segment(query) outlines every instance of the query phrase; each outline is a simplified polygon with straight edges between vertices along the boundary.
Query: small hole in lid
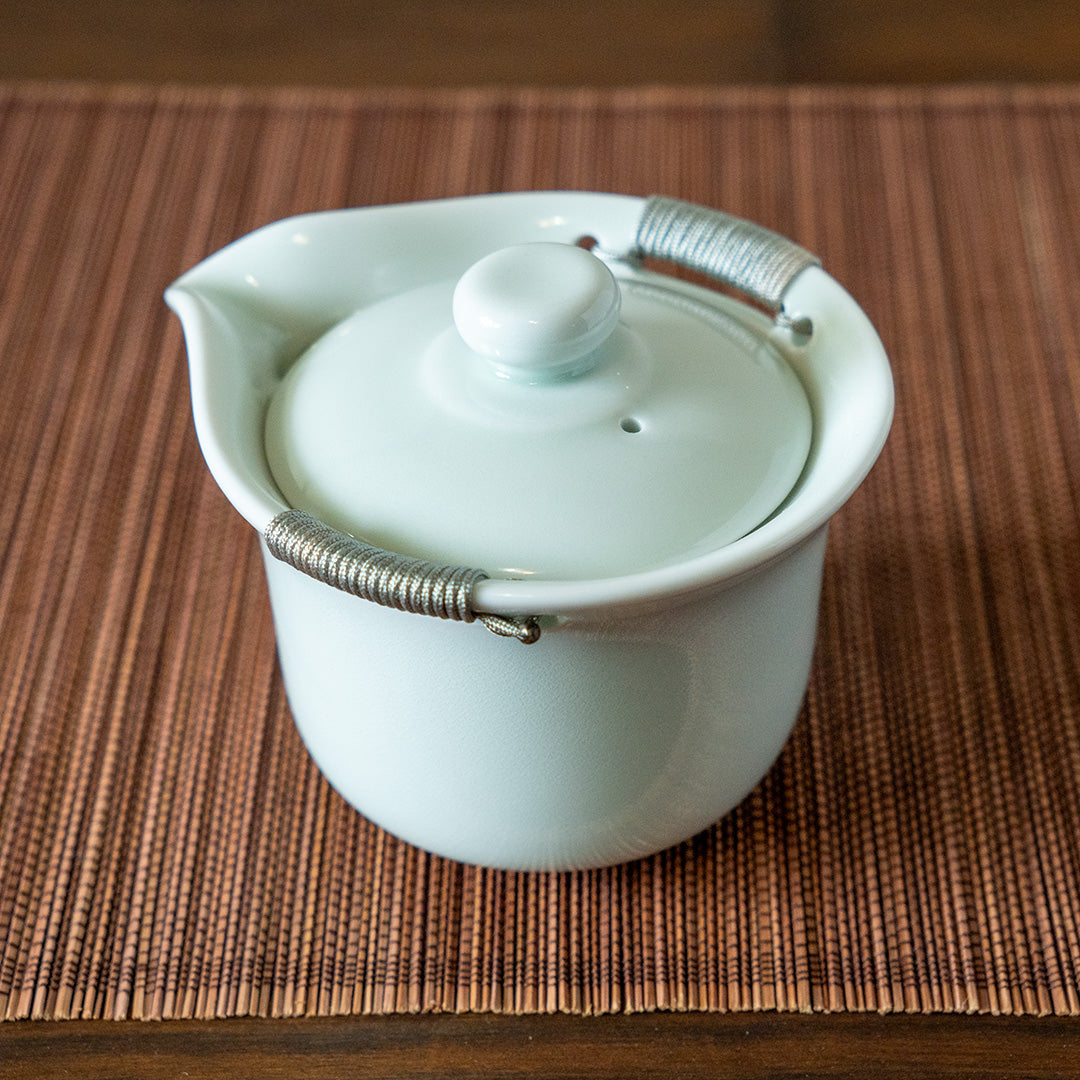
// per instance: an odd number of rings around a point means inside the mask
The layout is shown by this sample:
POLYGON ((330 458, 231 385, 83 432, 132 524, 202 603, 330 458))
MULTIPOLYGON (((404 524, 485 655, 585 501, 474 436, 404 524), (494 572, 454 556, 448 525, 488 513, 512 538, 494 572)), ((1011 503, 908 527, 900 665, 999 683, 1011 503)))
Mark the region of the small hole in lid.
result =
POLYGON ((623 431, 629 433, 637 433, 642 430, 642 426, 639 420, 633 417, 625 417, 620 422, 620 426, 623 431))

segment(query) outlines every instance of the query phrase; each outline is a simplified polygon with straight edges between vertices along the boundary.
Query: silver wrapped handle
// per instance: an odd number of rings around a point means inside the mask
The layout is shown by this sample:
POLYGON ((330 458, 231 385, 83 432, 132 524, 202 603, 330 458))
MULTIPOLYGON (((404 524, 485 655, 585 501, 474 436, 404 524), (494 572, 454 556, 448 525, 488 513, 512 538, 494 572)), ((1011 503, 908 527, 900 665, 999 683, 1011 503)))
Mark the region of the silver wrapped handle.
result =
POLYGON ((483 570, 437 564, 395 553, 370 545, 327 525, 304 511, 292 509, 275 516, 263 533, 270 554, 312 578, 360 598, 397 610, 464 622, 481 621, 494 633, 532 644, 540 637, 539 627, 533 618, 517 619, 474 612, 473 591, 476 583, 490 576, 483 570))
MULTIPOLYGON (((484 570, 441 565, 379 549, 331 527, 301 510, 288 510, 276 516, 263 532, 269 553, 312 578, 363 599, 398 610, 465 622, 482 621, 492 632, 530 644, 539 639, 541 630, 535 617, 511 618, 473 610, 474 585, 490 576, 484 570)), ((724 213, 677 200, 656 196, 647 200, 635 236, 634 255, 655 257, 702 273, 739 290, 773 312, 781 313, 783 293, 795 276, 808 266, 821 265, 817 258, 789 240, 758 225, 724 213)))
POLYGON ((655 257, 704 274, 739 290, 775 313, 781 311, 783 294, 792 280, 806 267, 820 265, 819 259, 788 239, 757 224, 725 213, 670 198, 654 196, 647 200, 637 230, 635 249, 638 255, 655 257))

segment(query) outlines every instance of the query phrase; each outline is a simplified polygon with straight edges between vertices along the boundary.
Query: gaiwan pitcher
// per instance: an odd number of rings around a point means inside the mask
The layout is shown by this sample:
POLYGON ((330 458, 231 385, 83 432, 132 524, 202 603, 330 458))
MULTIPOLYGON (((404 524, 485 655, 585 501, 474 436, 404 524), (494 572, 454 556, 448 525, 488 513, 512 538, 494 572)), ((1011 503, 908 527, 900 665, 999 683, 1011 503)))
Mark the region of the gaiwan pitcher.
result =
POLYGON ((217 252, 183 276, 165 293, 187 336, 196 429, 207 463, 226 496, 260 534, 286 691, 301 737, 328 780, 357 809, 396 835, 446 857, 509 869, 559 869, 610 864, 655 852, 711 825, 758 784, 788 736, 808 684, 828 523, 870 469, 888 433, 893 400, 890 370, 877 334, 851 297, 800 247, 751 223, 671 199, 543 191, 311 214, 276 222, 217 252), (689 269, 741 292, 752 304, 645 266, 646 257, 689 269))

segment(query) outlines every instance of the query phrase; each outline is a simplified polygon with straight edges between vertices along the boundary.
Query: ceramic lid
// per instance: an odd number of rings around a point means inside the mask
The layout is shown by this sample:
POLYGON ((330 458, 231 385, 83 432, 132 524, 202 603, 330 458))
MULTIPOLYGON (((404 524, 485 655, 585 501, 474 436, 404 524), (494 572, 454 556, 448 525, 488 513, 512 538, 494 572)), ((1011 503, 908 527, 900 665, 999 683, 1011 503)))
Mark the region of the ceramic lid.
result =
POLYGON ((267 456, 275 481, 290 504, 379 547, 438 562, 478 567, 495 576, 573 580, 617 576, 668 565, 730 543, 754 529, 782 503, 803 471, 811 440, 811 411, 802 386, 770 334, 769 320, 718 295, 564 243, 530 243, 488 254, 456 280, 435 281, 363 307, 317 340, 290 369, 270 403, 266 431, 267 456))

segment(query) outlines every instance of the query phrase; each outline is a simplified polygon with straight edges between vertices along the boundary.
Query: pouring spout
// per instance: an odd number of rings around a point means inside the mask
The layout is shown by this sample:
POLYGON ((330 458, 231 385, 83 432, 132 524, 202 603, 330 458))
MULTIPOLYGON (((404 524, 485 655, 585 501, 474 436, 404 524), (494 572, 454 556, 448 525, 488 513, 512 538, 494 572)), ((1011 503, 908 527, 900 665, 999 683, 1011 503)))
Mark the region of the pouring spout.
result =
POLYGON ((264 450, 265 410, 283 369, 295 355, 289 334, 227 293, 201 286, 187 275, 166 289, 164 300, 180 319, 187 348, 194 424, 201 449, 214 479, 240 514, 259 530, 287 507, 270 474, 264 450))

